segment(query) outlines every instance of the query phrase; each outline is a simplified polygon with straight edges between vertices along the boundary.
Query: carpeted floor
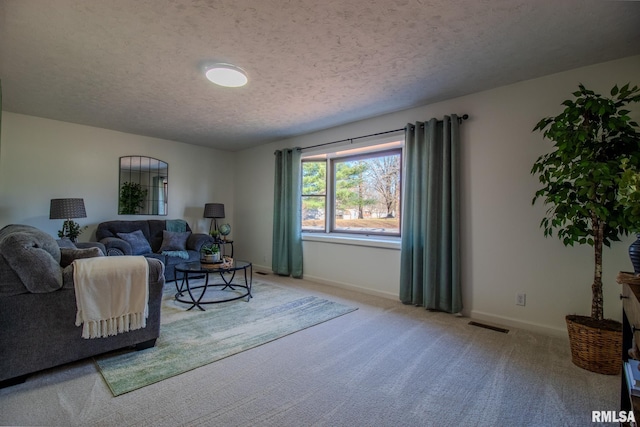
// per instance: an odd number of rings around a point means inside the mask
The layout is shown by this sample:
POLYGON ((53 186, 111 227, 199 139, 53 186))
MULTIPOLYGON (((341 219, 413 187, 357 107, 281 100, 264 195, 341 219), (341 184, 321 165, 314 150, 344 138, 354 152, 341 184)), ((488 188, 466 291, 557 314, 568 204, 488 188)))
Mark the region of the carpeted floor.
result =
POLYGON ((88 360, 49 370, 31 377, 24 384, 0 390, 0 425, 131 426, 457 426, 591 426, 591 410, 618 410, 620 376, 605 376, 585 371, 571 364, 567 340, 513 329, 505 334, 468 325, 468 319, 430 312, 389 300, 302 281, 262 275, 260 281, 275 283, 350 306, 359 307, 357 311, 202 367, 117 397, 112 396, 93 362, 88 360))
MULTIPOLYGON (((287 288, 254 280, 251 299, 207 306, 206 311, 184 309, 190 305, 174 301, 175 290, 165 286, 162 309, 163 314, 171 314, 164 317, 159 338, 154 347, 142 351, 128 350, 110 353, 96 358, 99 369, 114 396, 123 394, 222 359, 351 312, 356 309, 321 298, 293 291, 287 288)), ((214 301, 228 299, 245 293, 217 287, 206 291, 205 297, 214 301)))

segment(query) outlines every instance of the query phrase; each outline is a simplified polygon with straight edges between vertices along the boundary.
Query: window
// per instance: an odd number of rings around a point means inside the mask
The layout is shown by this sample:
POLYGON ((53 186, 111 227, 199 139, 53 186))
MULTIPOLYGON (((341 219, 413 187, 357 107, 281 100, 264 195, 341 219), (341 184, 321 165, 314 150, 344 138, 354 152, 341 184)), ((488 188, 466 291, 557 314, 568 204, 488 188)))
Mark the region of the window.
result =
POLYGON ((302 160, 302 230, 306 232, 349 233, 368 235, 377 235, 400 236, 401 178, 403 141, 396 140, 392 142, 318 155, 305 156, 302 160))
POLYGON ((303 177, 302 182, 302 229, 306 231, 324 231, 326 227, 326 161, 311 160, 302 162, 303 177))

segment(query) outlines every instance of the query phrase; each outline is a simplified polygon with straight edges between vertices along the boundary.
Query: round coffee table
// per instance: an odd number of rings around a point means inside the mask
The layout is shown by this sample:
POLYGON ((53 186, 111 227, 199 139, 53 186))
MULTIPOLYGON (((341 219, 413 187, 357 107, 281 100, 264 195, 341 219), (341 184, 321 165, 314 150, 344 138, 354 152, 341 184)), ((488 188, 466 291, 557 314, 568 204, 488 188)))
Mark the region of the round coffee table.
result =
POLYGON ((174 300, 192 305, 187 310, 197 307, 204 312, 203 304, 215 304, 237 300, 246 297, 248 302, 252 297, 251 293, 252 279, 252 264, 246 261, 234 260, 232 265, 228 267, 223 267, 222 264, 210 264, 197 262, 181 263, 175 266, 176 278, 175 282, 177 291, 174 300), (206 290, 220 288, 219 291, 229 290, 230 297, 217 298, 206 297, 206 290), (240 283, 233 283, 236 273, 241 270, 244 272, 244 284, 240 283), (222 279, 222 283, 210 283, 210 274, 219 274, 222 279), (190 279, 202 278, 203 276, 206 283, 193 286, 190 283, 190 279), (183 274, 181 282, 178 277, 179 272, 183 274), (242 290, 234 293, 238 288, 242 290))

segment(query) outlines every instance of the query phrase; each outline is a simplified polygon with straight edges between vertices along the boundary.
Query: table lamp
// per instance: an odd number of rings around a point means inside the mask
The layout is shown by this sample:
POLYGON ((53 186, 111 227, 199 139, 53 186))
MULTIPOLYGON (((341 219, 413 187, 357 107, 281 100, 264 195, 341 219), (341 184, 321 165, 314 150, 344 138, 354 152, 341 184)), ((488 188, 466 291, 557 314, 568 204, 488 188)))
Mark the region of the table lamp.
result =
POLYGON ((217 218, 225 218, 224 204, 218 203, 205 203, 204 213, 203 217, 208 218, 212 218, 210 226, 209 234, 211 234, 212 230, 218 231, 217 218))
POLYGON ((72 229, 79 230, 79 226, 71 218, 83 218, 87 217, 83 198, 64 198, 62 199, 51 199, 50 206, 50 219, 65 219, 62 230, 58 232, 58 237, 68 237, 75 242, 77 235, 73 236, 72 229))

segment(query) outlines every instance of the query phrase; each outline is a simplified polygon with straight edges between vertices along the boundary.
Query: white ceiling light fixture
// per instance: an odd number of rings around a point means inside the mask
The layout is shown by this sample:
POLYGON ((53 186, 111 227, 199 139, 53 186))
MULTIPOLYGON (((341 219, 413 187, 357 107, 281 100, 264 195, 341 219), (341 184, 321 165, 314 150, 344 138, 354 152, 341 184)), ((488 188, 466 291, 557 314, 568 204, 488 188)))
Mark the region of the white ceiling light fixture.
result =
POLYGON ((208 80, 218 85, 226 87, 240 87, 246 85, 248 79, 245 71, 241 68, 231 64, 219 63, 208 67, 205 74, 208 80))

